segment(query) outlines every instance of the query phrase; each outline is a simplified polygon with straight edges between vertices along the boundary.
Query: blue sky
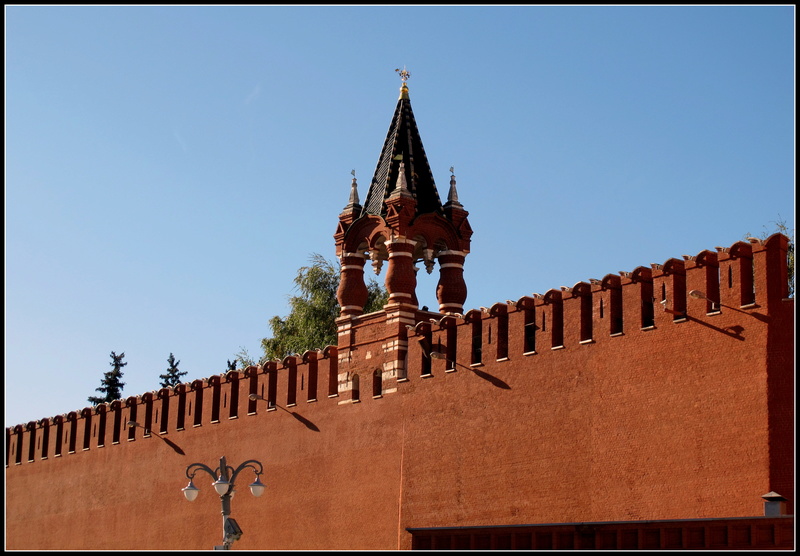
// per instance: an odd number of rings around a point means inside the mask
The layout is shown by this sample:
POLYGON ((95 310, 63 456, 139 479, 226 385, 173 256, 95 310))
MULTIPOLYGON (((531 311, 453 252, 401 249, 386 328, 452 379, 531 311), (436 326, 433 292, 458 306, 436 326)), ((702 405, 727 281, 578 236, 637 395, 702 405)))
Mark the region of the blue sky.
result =
MULTIPOLYGON (((475 235, 464 270, 469 291, 466 308, 478 307, 737 242, 745 236, 772 232, 780 219, 794 230, 795 172, 795 11, 793 6, 690 7, 386 6, 99 7, 6 6, 5 371, 7 426, 81 409, 110 368, 110 351, 126 353, 124 396, 155 390, 173 352, 188 380, 219 374, 242 348, 257 357, 271 317, 286 314, 296 272, 315 251, 333 260, 337 215, 347 203, 353 168, 364 199, 397 99, 400 82, 394 68, 408 68, 410 99, 440 194, 446 196, 451 165, 475 235)), ((436 270, 429 276, 420 271, 417 293, 420 303, 435 307, 436 270)))

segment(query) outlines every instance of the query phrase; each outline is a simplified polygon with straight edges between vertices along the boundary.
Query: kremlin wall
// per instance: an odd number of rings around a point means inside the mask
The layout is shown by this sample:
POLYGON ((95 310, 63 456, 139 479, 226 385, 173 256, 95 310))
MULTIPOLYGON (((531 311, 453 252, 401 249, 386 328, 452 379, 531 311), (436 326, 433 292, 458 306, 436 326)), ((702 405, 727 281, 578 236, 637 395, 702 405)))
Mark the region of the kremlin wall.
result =
POLYGON ((476 309, 463 308, 471 231, 452 176, 446 203, 440 201, 421 145, 405 82, 365 203, 360 202, 355 179, 333 239, 342 264, 338 345, 35 421, 6 427, 6 548, 10 550, 208 550, 223 543, 220 500, 207 476, 192 479, 200 494, 193 503, 184 499, 188 465, 198 462, 214 468, 222 456, 234 467, 250 459, 263 463, 264 494, 257 498, 247 488, 256 475, 245 468, 237 480, 231 515, 243 531, 233 550, 375 550, 496 548, 539 549, 619 548, 638 549, 792 549, 794 545, 794 300, 788 297, 787 238, 781 234, 744 241, 593 279, 476 309), (382 311, 363 315, 365 262, 378 269, 385 263, 389 301, 382 311), (419 310, 415 296, 417 262, 429 270, 439 266, 439 312, 419 310))

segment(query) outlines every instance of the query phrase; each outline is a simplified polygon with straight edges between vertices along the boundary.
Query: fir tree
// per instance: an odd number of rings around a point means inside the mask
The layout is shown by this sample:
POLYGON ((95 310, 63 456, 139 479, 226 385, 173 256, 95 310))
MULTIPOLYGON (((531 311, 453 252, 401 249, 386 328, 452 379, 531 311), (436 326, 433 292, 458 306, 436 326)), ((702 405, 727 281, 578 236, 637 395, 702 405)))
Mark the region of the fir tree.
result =
POLYGON ((175 361, 174 355, 171 352, 168 358, 169 367, 165 374, 160 375, 161 380, 160 384, 162 388, 173 387, 181 383, 180 377, 186 375, 187 371, 179 371, 178 366, 181 361, 175 361))
POLYGON ((113 370, 105 372, 100 387, 95 389, 105 395, 101 396, 92 396, 88 397, 88 401, 94 405, 111 402, 122 397, 122 391, 125 384, 121 379, 123 375, 122 368, 127 365, 127 362, 121 362, 125 355, 124 352, 118 355, 113 350, 111 353, 112 362, 110 364, 113 370))

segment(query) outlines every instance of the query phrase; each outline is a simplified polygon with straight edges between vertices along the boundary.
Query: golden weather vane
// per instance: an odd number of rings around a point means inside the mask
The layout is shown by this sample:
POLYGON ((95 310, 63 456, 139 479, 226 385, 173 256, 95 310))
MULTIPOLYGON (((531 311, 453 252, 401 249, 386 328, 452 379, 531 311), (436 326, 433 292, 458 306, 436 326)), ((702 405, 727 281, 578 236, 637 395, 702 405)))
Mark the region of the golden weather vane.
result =
POLYGON ((402 82, 405 83, 410 77, 410 72, 407 71, 405 65, 404 67, 401 71, 399 68, 394 70, 399 73, 402 82))

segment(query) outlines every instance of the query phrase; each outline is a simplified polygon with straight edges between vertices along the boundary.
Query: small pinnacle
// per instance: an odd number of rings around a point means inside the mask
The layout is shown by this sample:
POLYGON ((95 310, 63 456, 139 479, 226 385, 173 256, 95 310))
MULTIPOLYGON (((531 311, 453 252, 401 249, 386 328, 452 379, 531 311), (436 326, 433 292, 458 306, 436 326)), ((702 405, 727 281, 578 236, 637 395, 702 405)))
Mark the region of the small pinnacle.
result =
POLYGON ((349 201, 345 209, 355 208, 356 207, 360 208, 361 207, 357 189, 357 181, 355 175, 355 169, 351 173, 353 176, 351 184, 351 189, 350 194, 349 201))
POLYGON ((401 161, 398 174, 395 191, 394 195, 409 197, 413 197, 407 187, 407 180, 405 174, 405 167, 404 162, 401 161))
POLYGON ((451 206, 462 207, 463 205, 459 202, 457 190, 456 185, 456 178, 453 173, 453 166, 450 169, 451 172, 450 187, 448 194, 447 206, 451 206))

